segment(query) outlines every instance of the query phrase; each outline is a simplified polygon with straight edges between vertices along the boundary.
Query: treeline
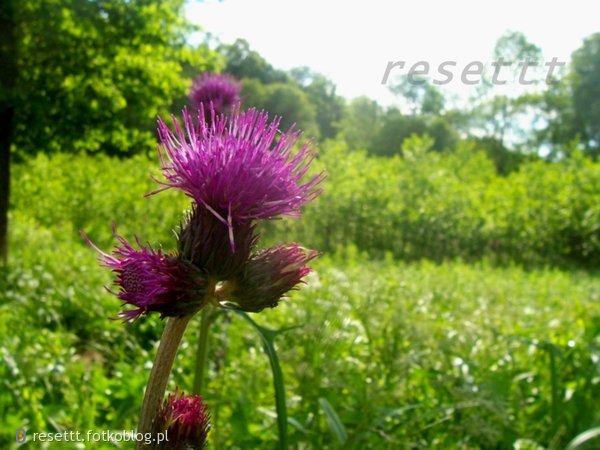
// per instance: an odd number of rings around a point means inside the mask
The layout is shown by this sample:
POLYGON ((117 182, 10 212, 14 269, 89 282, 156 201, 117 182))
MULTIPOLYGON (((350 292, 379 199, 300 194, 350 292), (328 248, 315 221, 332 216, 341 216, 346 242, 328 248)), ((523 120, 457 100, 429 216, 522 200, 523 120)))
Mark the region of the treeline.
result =
MULTIPOLYGON (((370 256, 383 257, 387 254, 399 259, 412 260, 425 258, 437 261, 452 259, 470 261, 484 258, 500 263, 515 261, 527 264, 577 264, 597 267, 600 261, 600 164, 576 151, 559 162, 527 161, 507 176, 499 175, 489 157, 471 143, 459 144, 455 150, 441 153, 431 151, 432 138, 412 136, 403 145, 404 157, 372 157, 361 151, 350 152, 343 141, 330 141, 323 148, 315 170, 326 167, 328 175, 324 194, 306 211, 301 221, 291 219, 267 223, 263 230, 267 242, 295 240, 323 252, 330 253, 352 246, 370 256)), ((141 197, 155 187, 149 175, 156 172, 156 162, 142 155, 117 163, 109 157, 57 154, 52 156, 41 155, 17 166, 13 200, 14 219, 40 231, 47 230, 46 242, 72 240, 79 229, 85 229, 95 241, 108 248, 112 239, 108 225, 116 218, 119 232, 129 237, 135 231, 144 243, 151 235, 156 242, 169 242, 187 199, 175 192, 164 192, 149 200, 141 197), (29 209, 31 198, 36 198, 36 210, 29 209)))
MULTIPOLYGON (((467 104, 460 107, 450 104, 445 92, 426 78, 411 81, 405 76, 389 76, 388 87, 398 97, 398 106, 385 108, 365 96, 348 101, 337 94, 335 83, 305 66, 283 72, 275 68, 243 40, 211 48, 208 44, 190 45, 189 36, 196 28, 184 18, 184 0, 113 0, 84 2, 28 0, 11 2, 10 47, 12 60, 11 85, 2 82, 0 93, 3 107, 10 107, 13 115, 9 141, 13 152, 23 157, 40 152, 97 152, 125 156, 150 150, 155 146, 155 116, 176 113, 189 104, 186 95, 194 77, 206 71, 227 71, 243 82, 243 106, 260 108, 282 117, 282 129, 294 123, 308 135, 321 141, 336 138, 344 140, 349 150, 365 150, 377 156, 402 155, 402 141, 414 134, 427 134, 435 140, 431 149, 438 152, 452 149, 463 139, 473 140, 490 155, 501 173, 508 173, 516 168, 525 155, 541 155, 548 159, 560 159, 574 142, 589 155, 597 155, 600 144, 600 33, 591 35, 573 55, 569 66, 546 85, 543 71, 529 76, 541 88, 513 98, 484 78, 467 104)), ((490 57, 513 62, 507 75, 509 84, 518 78, 518 61, 534 61, 543 68, 542 51, 519 32, 510 32, 499 38, 490 57)))
POLYGON ((450 104, 444 91, 424 77, 412 81, 406 76, 390 77, 389 89, 397 96, 399 106, 384 108, 373 100, 361 97, 348 101, 336 94, 335 84, 322 75, 306 67, 297 68, 288 72, 277 70, 243 40, 216 48, 225 60, 225 70, 242 80, 245 106, 258 106, 283 117, 283 128, 295 123, 309 135, 322 140, 338 137, 344 140, 349 150, 365 150, 370 154, 381 156, 402 155, 402 142, 413 134, 427 134, 434 139, 431 150, 440 152, 453 149, 461 141, 468 139, 487 153, 500 173, 506 174, 517 168, 520 162, 539 157, 549 160, 559 160, 574 146, 593 158, 599 153, 600 144, 600 33, 589 36, 573 54, 570 64, 549 76, 540 49, 519 32, 509 32, 499 38, 490 56, 495 61, 508 61, 510 67, 503 72, 504 81, 517 86, 521 73, 520 63, 531 61, 535 70, 529 70, 528 79, 538 87, 533 91, 511 95, 484 75, 467 104, 460 107, 450 104))
MULTIPOLYGON (((411 81, 405 76, 390 76, 389 89, 398 97, 398 106, 385 108, 364 96, 348 101, 337 94, 335 83, 305 66, 283 72, 275 68, 243 40, 210 48, 207 44, 189 45, 190 33, 196 30, 184 17, 184 0, 115 0, 80 2, 61 0, 6 1, 7 50, 12 64, 4 68, 0 94, 1 106, 13 114, 6 131, 12 152, 24 157, 39 152, 97 152, 126 156, 152 149, 155 143, 155 117, 177 112, 188 103, 186 95, 194 77, 206 71, 227 71, 242 81, 244 106, 261 108, 283 117, 282 128, 295 123, 308 135, 320 140, 342 138, 350 150, 365 150, 377 156, 402 155, 402 142, 413 134, 427 134, 434 139, 432 151, 447 151, 466 138, 473 140, 493 158, 500 172, 507 173, 517 167, 522 154, 541 155, 549 159, 560 159, 573 143, 590 155, 598 154, 600 144, 600 33, 589 36, 573 54, 571 63, 547 85, 544 71, 529 76, 540 88, 513 98, 484 78, 482 83, 474 88, 471 100, 461 107, 451 105, 443 91, 426 78, 411 81)), ((507 75, 509 84, 518 79, 519 61, 529 60, 543 67, 542 51, 519 32, 510 32, 499 38, 490 57, 513 62, 507 75)))
MULTIPOLYGON (((15 55, 13 86, 2 85, 1 99, 13 115, 1 153, 8 149, 21 160, 13 179, 15 214, 25 214, 27 194, 42 198, 40 210, 31 212, 38 224, 63 222, 93 232, 95 222, 103 229, 116 216, 144 231, 151 226, 170 233, 179 203, 157 202, 163 209, 155 220, 146 206, 132 206, 145 185, 149 167, 143 154, 153 154, 156 145, 155 118, 176 112, 188 103, 186 95, 194 77, 205 71, 227 71, 242 81, 244 107, 259 107, 283 117, 282 129, 293 124, 322 143, 319 164, 330 174, 324 196, 315 207, 309 208, 301 229, 292 222, 275 224, 322 251, 329 251, 348 243, 377 254, 388 252, 399 258, 475 259, 492 255, 501 260, 599 262, 599 172, 595 160, 600 144, 600 32, 589 37, 574 54, 569 67, 551 85, 519 97, 508 97, 485 83, 466 108, 450 108, 443 92, 430 83, 415 84, 402 77, 389 86, 398 96, 400 107, 384 108, 372 99, 360 98, 349 101, 337 95, 334 82, 307 68, 279 71, 242 40, 212 49, 204 44, 193 46, 187 40, 194 27, 183 18, 184 0, 116 0, 77 2, 26 0, 12 4, 13 48, 15 55), (104 155, 122 157, 119 167, 104 155), (92 152, 98 160, 83 156, 92 152)), ((520 33, 509 33, 498 40, 493 57, 513 60, 541 58, 541 51, 520 33)), ((0 200, 8 197, 8 191, 2 186, 0 200)))
POLYGON ((385 158, 368 156, 365 152, 349 152, 344 143, 333 143, 325 148, 320 163, 328 172, 327 189, 314 206, 308 208, 302 221, 287 221, 269 224, 266 233, 276 240, 279 235, 290 236, 321 251, 332 252, 351 244, 370 256, 383 256, 387 253, 397 258, 412 260, 425 258, 437 261, 456 259, 471 261, 484 258, 499 263, 514 261, 527 264, 577 264, 597 267, 600 262, 600 165, 576 150, 559 162, 550 163, 542 160, 523 162, 518 170, 504 176, 497 173, 493 162, 486 154, 471 143, 460 143, 455 150, 442 153, 432 152, 433 139, 413 136, 403 146, 404 157, 385 158))

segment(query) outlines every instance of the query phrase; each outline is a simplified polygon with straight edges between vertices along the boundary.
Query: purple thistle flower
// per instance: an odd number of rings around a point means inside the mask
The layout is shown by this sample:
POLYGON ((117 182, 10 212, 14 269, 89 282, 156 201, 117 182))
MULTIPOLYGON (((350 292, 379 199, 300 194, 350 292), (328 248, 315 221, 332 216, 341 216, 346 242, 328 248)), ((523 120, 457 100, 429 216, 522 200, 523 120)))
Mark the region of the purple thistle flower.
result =
POLYGON ((207 441, 207 436, 210 429, 210 416, 208 410, 201 397, 196 395, 186 396, 183 392, 179 395, 177 389, 173 394, 169 395, 165 400, 156 417, 153 424, 153 433, 166 433, 167 440, 153 448, 158 449, 182 450, 195 449, 193 450, 205 448, 207 441))
POLYGON ((140 251, 136 250, 123 238, 112 229, 120 244, 116 246, 111 255, 102 251, 82 232, 83 237, 91 247, 95 249, 101 256, 98 260, 106 267, 111 268, 116 275, 115 285, 119 286, 119 293, 108 290, 125 303, 138 308, 131 310, 123 310, 119 315, 126 321, 132 321, 142 315, 152 312, 160 313, 161 317, 174 316, 185 316, 193 313, 198 310, 204 300, 205 292, 207 284, 206 277, 202 272, 191 264, 175 256, 164 254, 160 249, 156 251, 150 247, 146 248, 136 239, 140 251))
POLYGON ((183 191, 217 217, 229 230, 231 244, 234 249, 233 229, 237 224, 257 219, 269 219, 281 216, 299 216, 302 207, 316 198, 321 192, 319 185, 326 176, 321 172, 302 182, 315 156, 315 150, 311 143, 306 143, 293 155, 292 150, 302 134, 291 129, 282 135, 278 130, 279 118, 269 122, 268 114, 251 109, 242 113, 237 109, 228 117, 219 115, 209 124, 205 123, 203 110, 199 110, 199 116, 195 122, 187 111, 183 112, 184 130, 174 118, 175 134, 159 119, 159 134, 162 150, 160 154, 165 181, 158 181, 166 187, 150 194, 153 194, 167 188, 175 188, 183 191))
POLYGON ((240 102, 240 83, 231 76, 227 74, 219 74, 205 73, 195 79, 189 95, 190 101, 194 109, 202 109, 207 120, 212 120, 211 109, 211 105, 217 115, 223 114, 235 105, 240 102))
POLYGON ((265 249, 248 261, 242 274, 234 282, 230 298, 243 310, 249 312, 258 312, 267 307, 275 307, 287 292, 298 287, 304 277, 312 271, 306 264, 317 256, 317 252, 313 250, 307 250, 295 243, 265 249))

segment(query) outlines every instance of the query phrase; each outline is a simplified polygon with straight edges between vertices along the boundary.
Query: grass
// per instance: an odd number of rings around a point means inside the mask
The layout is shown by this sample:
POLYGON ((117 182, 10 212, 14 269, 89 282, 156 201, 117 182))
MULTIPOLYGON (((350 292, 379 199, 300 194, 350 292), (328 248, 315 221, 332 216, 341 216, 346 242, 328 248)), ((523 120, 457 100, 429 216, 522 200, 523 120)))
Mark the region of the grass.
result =
MULTIPOLYGON (((287 390, 290 444, 295 448, 512 448, 515 442, 529 438, 545 448, 559 448, 576 435, 599 422, 600 375, 598 371, 600 318, 600 280, 592 274, 545 269, 526 271, 518 267, 497 268, 481 265, 416 263, 406 264, 392 260, 369 261, 350 248, 344 255, 322 257, 307 285, 278 308, 253 317, 259 324, 275 329, 295 327, 279 336, 276 341, 287 390)), ((134 427, 144 385, 162 325, 156 318, 127 326, 106 318, 117 316, 119 302, 101 289, 109 275, 97 267, 92 252, 78 240, 42 244, 45 231, 31 229, 18 222, 13 232, 13 257, 1 306, 1 352, 0 377, 5 385, 0 396, 3 448, 14 442, 9 437, 22 425, 37 431, 128 429, 134 427)), ((270 368, 257 337, 247 323, 224 313, 214 323, 206 399, 213 412, 212 448, 274 448, 277 436, 270 368)), ((170 386, 189 389, 192 382, 194 344, 198 329, 197 319, 187 332, 170 386)))
MULTIPOLYGON (((508 263, 501 268, 485 262, 402 262, 387 254, 376 260, 349 244, 320 257, 307 284, 277 308, 252 316, 259 325, 283 332, 274 339, 286 386, 290 449, 400 449, 405 448, 480 449, 560 449, 579 434, 600 424, 600 278, 596 272, 542 267, 527 269, 508 263)), ((110 284, 110 273, 98 267, 95 253, 82 241, 77 230, 84 229, 103 249, 111 246, 110 223, 114 219, 127 239, 136 233, 153 242, 173 242, 171 231, 187 201, 174 193, 164 193, 150 200, 140 198, 153 187, 147 176, 150 164, 141 157, 117 164, 107 158, 39 156, 30 166, 17 166, 13 187, 10 266, 0 278, 0 448, 16 448, 14 432, 24 425, 30 432, 130 430, 135 427, 144 389, 163 323, 152 316, 129 326, 110 319, 120 311, 119 301, 101 287, 110 284)), ((214 419, 209 446, 216 449, 275 449, 278 436, 271 369, 260 340, 249 323, 230 313, 221 313, 212 326, 206 396, 214 419)), ((168 389, 191 389, 199 318, 194 319, 184 339, 168 389)), ((64 443, 49 448, 84 448, 64 443)), ((105 443, 92 448, 116 448, 105 443)))

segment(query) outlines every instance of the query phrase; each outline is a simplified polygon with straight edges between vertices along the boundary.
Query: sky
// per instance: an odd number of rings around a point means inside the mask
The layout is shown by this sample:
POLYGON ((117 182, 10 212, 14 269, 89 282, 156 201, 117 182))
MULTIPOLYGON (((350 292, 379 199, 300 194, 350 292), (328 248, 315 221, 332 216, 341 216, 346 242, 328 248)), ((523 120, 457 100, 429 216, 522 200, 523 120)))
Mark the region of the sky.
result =
POLYGON ((460 82, 460 73, 469 62, 482 61, 489 69, 496 40, 508 30, 523 32, 531 42, 541 47, 546 62, 555 57, 560 61, 568 62, 573 51, 581 46, 585 37, 600 30, 600 3, 595 0, 544 1, 532 0, 507 0, 491 2, 460 0, 456 1, 392 1, 372 0, 366 1, 302 0, 207 0, 188 2, 187 13, 189 18, 223 43, 231 43, 242 37, 274 67, 285 70, 305 65, 335 81, 338 94, 350 99, 364 94, 387 106, 398 101, 381 82, 389 61, 405 61, 405 69, 394 68, 390 73, 390 82, 398 75, 403 75, 416 61, 427 61, 431 66, 431 77, 442 79, 437 66, 443 61, 456 61, 456 67, 448 66, 454 74, 454 79, 443 87, 449 95, 464 98, 473 93, 473 87, 460 82))

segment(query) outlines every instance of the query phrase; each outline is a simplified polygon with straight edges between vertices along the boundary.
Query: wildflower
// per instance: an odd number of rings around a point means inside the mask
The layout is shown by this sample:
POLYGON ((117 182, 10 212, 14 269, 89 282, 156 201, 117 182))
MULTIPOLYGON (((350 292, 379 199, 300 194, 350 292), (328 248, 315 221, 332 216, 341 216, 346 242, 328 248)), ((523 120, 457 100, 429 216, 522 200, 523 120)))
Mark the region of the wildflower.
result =
POLYGON ((155 251, 150 247, 146 248, 137 241, 140 250, 136 250, 122 237, 115 233, 120 245, 116 246, 112 254, 107 254, 94 245, 88 237, 82 233, 83 238, 102 256, 98 259, 105 267, 111 268, 117 275, 114 283, 119 287, 119 292, 110 291, 125 303, 138 308, 125 310, 118 314, 126 321, 134 320, 140 316, 152 312, 160 313, 161 317, 174 316, 184 316, 194 313, 203 305, 207 283, 205 275, 197 268, 190 263, 172 255, 165 254, 160 250, 155 251))
POLYGON ((203 109, 205 119, 212 120, 211 104, 216 115, 222 114, 235 105, 240 101, 240 83, 228 74, 219 74, 205 73, 195 79, 189 95, 189 98, 194 109, 203 109))
POLYGON ((161 153, 162 171, 166 181, 158 181, 165 187, 153 193, 169 188, 181 189, 199 205, 207 209, 229 230, 231 245, 234 249, 233 229, 241 223, 259 219, 270 219, 282 216, 299 216, 302 207, 317 197, 321 192, 319 185, 324 178, 324 172, 313 175, 306 183, 302 180, 315 156, 315 150, 311 143, 305 143, 294 155, 291 151, 302 135, 292 129, 282 135, 278 130, 279 118, 269 122, 268 114, 251 109, 242 113, 237 109, 228 116, 219 116, 211 124, 205 124, 202 109, 196 121, 184 110, 184 131, 174 118, 175 134, 170 130, 163 121, 159 119, 159 136, 162 149, 161 153))
POLYGON ((312 271, 306 264, 317 256, 317 251, 307 250, 294 243, 270 248, 262 251, 248 261, 242 274, 234 281, 231 295, 231 299, 241 309, 248 312, 258 312, 267 307, 275 307, 286 293, 298 287, 304 277, 312 271))
POLYGON ((164 401, 162 406, 155 417, 152 429, 154 434, 161 433, 168 439, 156 446, 157 449, 184 450, 193 449, 193 450, 205 448, 207 441, 207 436, 210 429, 210 418, 208 410, 201 397, 196 395, 186 396, 183 392, 179 395, 177 389, 174 394, 169 395, 164 401))

